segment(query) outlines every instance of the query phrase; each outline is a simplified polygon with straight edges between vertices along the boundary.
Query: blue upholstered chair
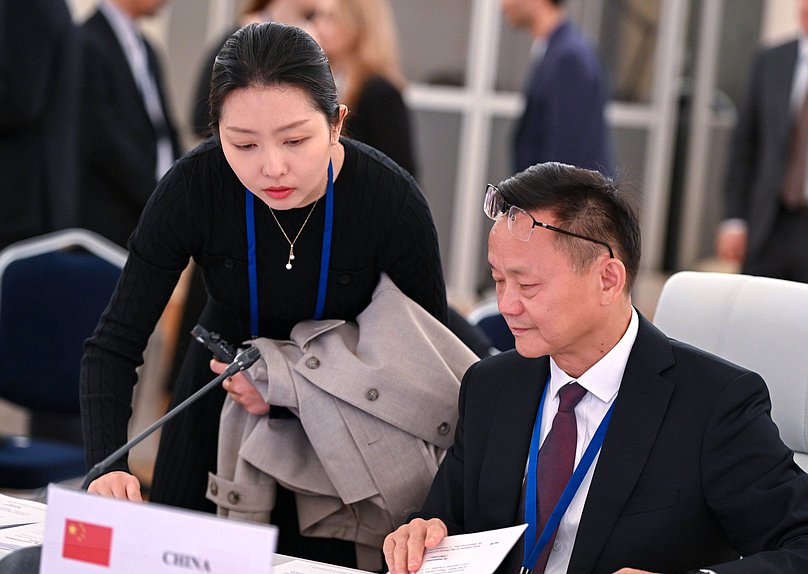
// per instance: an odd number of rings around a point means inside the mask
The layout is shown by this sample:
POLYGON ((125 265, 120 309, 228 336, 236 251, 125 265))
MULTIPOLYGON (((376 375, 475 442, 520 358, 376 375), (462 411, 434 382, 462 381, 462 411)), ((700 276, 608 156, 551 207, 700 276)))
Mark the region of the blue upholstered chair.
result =
POLYGON ((26 435, 0 437, 0 489, 33 489, 55 482, 84 475, 85 468, 80 428, 79 393, 79 370, 84 340, 90 336, 111 296, 126 258, 124 249, 87 230, 70 229, 15 243, 0 252, 0 397, 28 410, 30 417, 30 429, 26 435))
POLYGON ((467 320, 472 324, 477 326, 488 336, 496 350, 500 352, 515 348, 515 340, 505 320, 499 312, 496 299, 491 299, 482 301, 471 310, 467 316, 467 320))

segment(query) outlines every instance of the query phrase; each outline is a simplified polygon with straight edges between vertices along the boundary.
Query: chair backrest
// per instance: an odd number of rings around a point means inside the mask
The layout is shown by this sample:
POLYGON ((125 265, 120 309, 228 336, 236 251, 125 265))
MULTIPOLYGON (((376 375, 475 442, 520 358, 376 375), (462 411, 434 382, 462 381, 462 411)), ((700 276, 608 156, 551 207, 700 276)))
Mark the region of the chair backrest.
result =
POLYGON ((96 234, 83 230, 72 229, 23 241, 12 245, 0 252, 0 364, 5 365, 0 372, 0 396, 21 406, 40 412, 75 414, 79 412, 78 390, 79 372, 84 340, 91 335, 116 286, 126 255, 124 250, 96 234))
POLYGON ((695 346, 759 373, 767 383, 772 400, 772 417, 779 428, 782 439, 795 453, 795 460, 804 469, 808 469, 808 361, 808 284, 752 276, 717 273, 681 272, 672 276, 664 285, 654 317, 654 323, 669 336, 695 346))

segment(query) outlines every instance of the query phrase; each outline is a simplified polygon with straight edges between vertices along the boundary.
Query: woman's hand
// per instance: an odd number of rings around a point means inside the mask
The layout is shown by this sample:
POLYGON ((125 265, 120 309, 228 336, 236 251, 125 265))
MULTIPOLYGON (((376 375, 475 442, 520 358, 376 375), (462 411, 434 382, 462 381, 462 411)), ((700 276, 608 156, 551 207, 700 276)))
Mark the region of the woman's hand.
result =
POLYGON ((133 501, 142 501, 140 488, 140 484, 137 478, 131 474, 121 471, 114 471, 103 475, 90 483, 87 492, 104 496, 133 501))
MULTIPOLYGON (((222 386, 228 393, 231 399, 238 403, 249 413, 255 415, 264 415, 268 413, 270 408, 258 391, 246 377, 240 372, 224 380, 222 386)), ((214 359, 210 363, 210 368, 214 373, 221 374, 226 369, 227 365, 214 359)))

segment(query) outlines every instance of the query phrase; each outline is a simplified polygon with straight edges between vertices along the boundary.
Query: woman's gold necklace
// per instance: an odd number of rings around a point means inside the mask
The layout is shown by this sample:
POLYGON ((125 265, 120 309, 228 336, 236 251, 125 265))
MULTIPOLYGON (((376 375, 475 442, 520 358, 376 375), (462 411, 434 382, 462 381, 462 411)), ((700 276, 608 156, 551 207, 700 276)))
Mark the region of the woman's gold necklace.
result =
POLYGON ((295 258, 294 251, 294 245, 307 223, 317 205, 318 199, 314 203, 306 218, 292 241, 290 239, 280 223, 271 207, 269 208, 273 218, 287 241, 289 243, 290 249, 288 259, 285 267, 288 271, 292 269, 292 262, 295 258))

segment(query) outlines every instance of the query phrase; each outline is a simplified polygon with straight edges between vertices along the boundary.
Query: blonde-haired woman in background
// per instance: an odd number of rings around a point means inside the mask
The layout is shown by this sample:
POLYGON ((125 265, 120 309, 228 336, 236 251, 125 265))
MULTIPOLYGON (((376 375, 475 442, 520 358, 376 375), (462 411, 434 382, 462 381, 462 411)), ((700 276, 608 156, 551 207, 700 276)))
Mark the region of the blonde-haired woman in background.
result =
POLYGON ((414 176, 416 171, 408 112, 402 97, 405 80, 400 68, 397 37, 391 8, 387 0, 317 0, 312 33, 327 55, 337 84, 340 100, 350 108, 344 128, 348 136, 368 144, 383 152, 414 176))

